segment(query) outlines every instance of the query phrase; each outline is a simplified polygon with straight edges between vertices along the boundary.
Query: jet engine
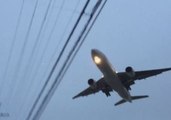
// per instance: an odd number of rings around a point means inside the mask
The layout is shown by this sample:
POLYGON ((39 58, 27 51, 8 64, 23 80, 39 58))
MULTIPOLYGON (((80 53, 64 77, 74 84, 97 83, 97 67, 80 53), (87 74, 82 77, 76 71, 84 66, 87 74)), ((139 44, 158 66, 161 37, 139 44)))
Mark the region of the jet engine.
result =
POLYGON ((96 81, 92 79, 90 79, 88 80, 88 84, 89 84, 91 88, 95 88, 96 86, 96 81))
POLYGON ((126 72, 131 78, 135 76, 135 73, 133 68, 129 66, 128 67, 127 66, 125 70, 126 72))

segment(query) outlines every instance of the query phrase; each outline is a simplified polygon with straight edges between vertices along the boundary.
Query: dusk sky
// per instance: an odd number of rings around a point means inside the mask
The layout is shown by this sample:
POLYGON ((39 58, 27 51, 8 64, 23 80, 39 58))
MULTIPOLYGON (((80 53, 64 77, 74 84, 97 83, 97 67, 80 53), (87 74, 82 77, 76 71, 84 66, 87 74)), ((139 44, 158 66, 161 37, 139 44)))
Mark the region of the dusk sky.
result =
MULTIPOLYGON (((91 49, 98 49, 106 55, 113 66, 119 72, 125 71, 126 66, 131 66, 136 70, 145 70, 171 67, 171 0, 108 0, 102 11, 77 54, 68 70, 59 85, 42 115, 40 120, 102 120, 152 120, 171 120, 171 96, 170 92, 171 84, 171 71, 144 80, 138 81, 132 86, 131 95, 149 95, 150 97, 145 99, 134 101, 131 103, 127 103, 117 106, 113 105, 121 99, 116 92, 111 92, 111 97, 107 97, 101 92, 85 97, 81 97, 73 100, 72 97, 88 87, 88 79, 92 78, 95 80, 101 79, 102 74, 93 62, 91 56, 91 49)), ((0 0, 0 13, 1 17, 0 22, 0 84, 0 119, 9 120, 25 120, 52 67, 64 44, 86 1, 86 0, 38 0, 37 8, 33 20, 30 31, 28 32, 29 26, 34 9, 37 0, 0 0), (16 27, 23 1, 24 1, 23 8, 20 21, 18 25, 18 29, 16 32, 16 27), (46 18, 44 18, 48 5, 50 1, 52 2, 46 18), (44 27, 41 29, 41 24, 44 27), (55 26, 55 21, 57 21, 55 26)), ((52 81, 57 75, 62 64, 66 57, 68 52, 78 36, 88 17, 89 13, 96 1, 91 1, 79 27, 75 33, 72 41, 67 48, 63 58, 61 60, 52 77, 52 81)))

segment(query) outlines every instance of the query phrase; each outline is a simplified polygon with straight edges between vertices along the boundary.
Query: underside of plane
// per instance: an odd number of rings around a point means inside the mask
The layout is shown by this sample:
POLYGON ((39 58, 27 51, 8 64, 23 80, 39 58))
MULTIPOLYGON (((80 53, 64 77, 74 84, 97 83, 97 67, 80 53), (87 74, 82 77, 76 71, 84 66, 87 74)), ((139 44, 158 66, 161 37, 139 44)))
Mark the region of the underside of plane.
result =
POLYGON ((157 75, 163 72, 165 72, 171 70, 171 68, 156 69, 150 70, 138 71, 134 71, 134 69, 130 66, 126 67, 125 71, 123 72, 117 72, 114 70, 104 54, 98 50, 97 49, 93 49, 92 52, 92 57, 94 62, 102 73, 103 73, 103 77, 96 81, 93 79, 89 79, 88 82, 89 87, 73 97, 73 99, 77 98, 81 96, 85 96, 96 93, 100 91, 102 91, 107 97, 111 96, 110 92, 114 91, 118 93, 121 97, 122 99, 115 104, 116 105, 114 106, 119 105, 128 101, 128 102, 132 102, 132 100, 142 99, 143 98, 147 98, 148 96, 149 95, 135 96, 131 96, 129 92, 131 90, 131 86, 134 84, 136 80, 140 80, 145 79, 149 77, 157 75))

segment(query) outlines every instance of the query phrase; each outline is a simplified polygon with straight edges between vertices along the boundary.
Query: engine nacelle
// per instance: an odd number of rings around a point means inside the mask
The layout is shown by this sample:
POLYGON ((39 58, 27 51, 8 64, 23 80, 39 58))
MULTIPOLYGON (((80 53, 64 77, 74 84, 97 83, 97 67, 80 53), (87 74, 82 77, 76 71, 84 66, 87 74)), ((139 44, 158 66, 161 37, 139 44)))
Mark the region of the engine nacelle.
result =
POLYGON ((92 79, 90 79, 88 80, 88 84, 89 84, 91 88, 95 88, 96 86, 96 81, 92 79))
POLYGON ((128 66, 128 68, 127 66, 125 70, 126 72, 130 77, 134 77, 135 75, 134 69, 132 67, 128 66))

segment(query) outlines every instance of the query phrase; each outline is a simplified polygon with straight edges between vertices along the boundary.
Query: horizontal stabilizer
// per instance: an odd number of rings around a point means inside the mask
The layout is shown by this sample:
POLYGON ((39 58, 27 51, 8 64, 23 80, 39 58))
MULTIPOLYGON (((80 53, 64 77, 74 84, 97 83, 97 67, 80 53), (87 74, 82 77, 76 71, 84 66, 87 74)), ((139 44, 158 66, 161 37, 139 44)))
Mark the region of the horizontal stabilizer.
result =
POLYGON ((127 101, 123 99, 119 101, 114 105, 116 106, 122 104, 126 102, 127 101))
MULTIPOLYGON (((134 100, 145 98, 150 97, 148 95, 144 95, 142 96, 131 96, 131 99, 134 100)), ((125 100, 123 99, 119 101, 114 105, 116 106, 124 103, 128 101, 125 100)))
POLYGON ((141 96, 131 96, 132 100, 140 99, 150 97, 148 95, 145 95, 141 96))

